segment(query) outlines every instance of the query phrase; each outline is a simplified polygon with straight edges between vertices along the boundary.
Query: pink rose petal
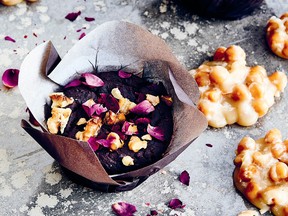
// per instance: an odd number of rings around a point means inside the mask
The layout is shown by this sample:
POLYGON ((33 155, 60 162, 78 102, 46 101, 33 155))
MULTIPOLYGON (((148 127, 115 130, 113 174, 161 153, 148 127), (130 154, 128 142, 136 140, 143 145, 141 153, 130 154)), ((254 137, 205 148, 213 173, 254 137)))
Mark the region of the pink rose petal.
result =
POLYGON ((75 87, 79 86, 83 83, 79 80, 74 80, 70 82, 63 88, 75 87))
POLYGON ((4 40, 5 39, 7 41, 9 41, 15 43, 16 41, 12 38, 9 36, 5 36, 4 40))
POLYGON ((86 81, 82 83, 90 87, 99 87, 104 86, 104 82, 97 76, 91 73, 85 73, 81 75, 85 80, 86 81))
POLYGON ((91 99, 82 104, 82 107, 89 117, 90 117, 95 113, 97 108, 95 106, 94 108, 95 102, 91 99))
POLYGON ((97 151, 99 147, 99 143, 98 143, 96 138, 94 137, 90 137, 87 142, 88 142, 88 143, 91 147, 93 151, 97 151))
MULTIPOLYGON (((138 134, 138 130, 136 130, 134 132, 133 126, 135 127, 134 123, 133 123, 126 121, 123 123, 122 129, 122 133, 123 132, 127 135, 129 135, 138 134)), ((137 127, 135 128, 137 129, 137 127)))
POLYGON ((88 22, 94 21, 96 19, 92 17, 85 17, 85 20, 88 22))
POLYGON ((110 148, 111 144, 112 144, 111 140, 102 139, 98 139, 97 142, 99 144, 103 146, 103 147, 110 148))
POLYGON ((126 202, 120 202, 112 204, 112 206, 111 206, 114 213, 118 216, 133 216, 134 214, 137 210, 135 206, 126 202))
POLYGON ((189 186, 190 181, 190 177, 189 173, 185 170, 180 174, 179 179, 179 181, 184 184, 188 186, 189 186))
POLYGON ((87 35, 83 32, 79 37, 79 41, 80 40, 87 35))
POLYGON ((118 72, 118 76, 121 78, 128 78, 132 76, 132 74, 130 73, 128 73, 122 70, 119 70, 118 72))
POLYGON ((184 205, 183 205, 181 201, 179 199, 175 198, 173 199, 169 202, 168 207, 174 209, 179 208, 183 208, 186 206, 184 205))
POLYGON ((107 111, 109 110, 101 104, 94 104, 93 107, 95 110, 95 112, 98 116, 107 111))
POLYGON ((147 100, 146 100, 142 101, 142 102, 138 104, 130 110, 132 113, 139 114, 145 114, 143 115, 149 114, 149 113, 154 111, 155 109, 153 105, 147 100))
POLYGON ((77 11, 79 12, 74 13, 76 12, 69 13, 64 17, 72 22, 77 19, 77 18, 81 13, 81 11, 77 11))
POLYGON ((101 103, 103 103, 107 109, 113 111, 111 112, 117 113, 120 107, 119 106, 118 100, 111 95, 105 94, 106 93, 101 93, 100 96, 100 98, 98 98, 98 102, 101 103))
POLYGON ((18 82, 19 72, 21 72, 17 69, 8 69, 5 71, 4 72, 2 76, 2 81, 3 85, 9 88, 12 88, 18 85, 18 82))
POLYGON ((147 132, 153 137, 161 141, 164 141, 165 139, 164 132, 161 128, 156 126, 157 127, 151 126, 149 123, 147 127, 147 132))

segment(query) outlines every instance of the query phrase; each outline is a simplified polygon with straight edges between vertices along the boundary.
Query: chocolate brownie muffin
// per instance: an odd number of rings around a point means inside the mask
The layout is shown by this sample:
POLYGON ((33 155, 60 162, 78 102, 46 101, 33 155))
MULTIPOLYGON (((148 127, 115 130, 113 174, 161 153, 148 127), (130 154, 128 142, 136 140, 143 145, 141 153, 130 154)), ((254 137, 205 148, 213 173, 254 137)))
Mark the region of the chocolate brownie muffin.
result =
POLYGON ((160 159, 167 148, 171 140, 173 129, 172 104, 172 99, 168 94, 162 82, 153 83, 120 70, 115 72, 95 73, 88 73, 82 74, 80 78, 71 82, 50 95, 52 102, 46 111, 47 126, 50 133, 57 134, 88 142, 108 174, 115 174, 135 170, 153 163, 160 159))

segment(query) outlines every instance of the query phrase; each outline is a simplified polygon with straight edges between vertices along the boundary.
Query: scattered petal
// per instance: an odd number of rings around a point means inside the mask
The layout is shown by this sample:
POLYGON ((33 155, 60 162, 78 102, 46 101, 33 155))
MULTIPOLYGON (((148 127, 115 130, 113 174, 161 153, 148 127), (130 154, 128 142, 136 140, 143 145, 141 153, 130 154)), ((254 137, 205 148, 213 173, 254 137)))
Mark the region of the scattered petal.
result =
POLYGON ((5 71, 4 72, 2 76, 2 81, 3 85, 9 88, 12 88, 18 85, 18 82, 19 72, 21 72, 17 69, 8 69, 5 71))
POLYGON ((88 143, 92 149, 93 151, 97 151, 99 147, 99 143, 98 143, 96 138, 94 137, 90 137, 87 142, 88 142, 88 143))
POLYGON ((132 74, 130 73, 128 73, 122 70, 119 70, 118 72, 118 76, 121 78, 128 78, 132 76, 132 74))
POLYGON ((94 21, 96 19, 92 17, 85 17, 85 20, 88 22, 94 21))
POLYGON ((9 36, 5 36, 4 40, 5 39, 7 41, 9 41, 15 43, 16 41, 12 38, 9 36))
POLYGON ((79 86, 83 83, 79 80, 78 79, 74 80, 70 82, 66 85, 65 86, 64 88, 75 87, 79 86))
POLYGON ((151 124, 148 124, 147 131, 151 136, 161 141, 164 141, 165 139, 164 132, 160 127, 154 126, 156 127, 149 125, 151 124))
POLYGON ((150 213, 151 216, 159 215, 157 214, 159 213, 155 210, 151 210, 150 213))
POLYGON ((33 32, 33 36, 35 37, 39 37, 38 36, 37 34, 33 32))
POLYGON ((27 107, 26 112, 30 113, 29 114, 29 122, 33 125, 37 127, 40 126, 39 122, 37 121, 29 109, 27 107))
POLYGON ((212 147, 214 146, 211 144, 207 143, 206 146, 211 148, 212 147))
POLYGON ((135 206, 126 202, 120 202, 112 204, 112 206, 111 206, 114 213, 118 216, 133 216, 134 214, 137 210, 135 206))
POLYGON ((180 182, 188 186, 189 186, 190 181, 190 177, 189 173, 185 170, 180 174, 179 178, 180 182))
POLYGON ((142 102, 138 104, 130 110, 132 113, 139 114, 149 114, 149 113, 154 111, 155 109, 151 103, 147 100, 146 100, 142 101, 142 102))
POLYGON ((98 114, 98 116, 107 111, 109 110, 101 104, 94 104, 93 107, 95 110, 97 116, 98 114))
POLYGON ((77 11, 79 12, 74 13, 76 12, 69 13, 64 17, 72 22, 77 19, 77 18, 81 13, 81 11, 77 11))
POLYGON ((111 141, 110 140, 102 139, 98 139, 97 142, 99 144, 103 146, 103 147, 110 148, 111 144, 111 141))
POLYGON ((104 82, 97 76, 91 73, 85 73, 81 75, 85 80, 86 81, 82 83, 90 87, 99 87, 104 86, 104 82))
POLYGON ((183 208, 186 206, 184 205, 183 205, 181 201, 179 199, 175 198, 173 199, 169 202, 168 207, 174 209, 179 208, 183 208))
POLYGON ((87 35, 83 32, 79 37, 79 41, 80 40, 87 35))

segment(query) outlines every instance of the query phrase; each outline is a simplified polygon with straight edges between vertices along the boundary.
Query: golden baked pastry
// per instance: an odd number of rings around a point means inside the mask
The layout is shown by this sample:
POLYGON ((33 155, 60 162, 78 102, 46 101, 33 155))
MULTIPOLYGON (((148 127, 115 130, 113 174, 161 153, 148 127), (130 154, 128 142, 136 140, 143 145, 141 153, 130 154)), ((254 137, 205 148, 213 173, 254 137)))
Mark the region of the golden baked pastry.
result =
POLYGON ((278 56, 283 58, 288 59, 288 13, 284 13, 280 18, 274 16, 272 17, 268 20, 266 34, 267 32, 267 41, 269 46, 273 53, 274 53, 278 56))
POLYGON ((281 132, 277 129, 273 129, 268 131, 264 138, 261 138, 255 141, 255 140, 249 137, 244 137, 240 142, 236 151, 236 156, 234 160, 234 163, 236 167, 234 173, 234 184, 239 191, 253 204, 260 209, 260 212, 263 213, 270 210, 277 216, 288 216, 288 139, 282 140, 281 132))
POLYGON ((239 125, 248 126, 255 124, 259 117, 263 116, 267 113, 269 108, 274 104, 274 97, 279 97, 287 84, 287 78, 285 73, 277 71, 268 76, 264 67, 260 66, 256 66, 250 67, 246 65, 246 55, 243 49, 238 46, 233 45, 227 48, 223 47, 218 48, 215 53, 212 61, 205 61, 199 68, 191 70, 190 72, 198 84, 201 96, 198 106, 199 110, 207 117, 208 124, 213 127, 223 127, 228 124, 238 123, 239 125))

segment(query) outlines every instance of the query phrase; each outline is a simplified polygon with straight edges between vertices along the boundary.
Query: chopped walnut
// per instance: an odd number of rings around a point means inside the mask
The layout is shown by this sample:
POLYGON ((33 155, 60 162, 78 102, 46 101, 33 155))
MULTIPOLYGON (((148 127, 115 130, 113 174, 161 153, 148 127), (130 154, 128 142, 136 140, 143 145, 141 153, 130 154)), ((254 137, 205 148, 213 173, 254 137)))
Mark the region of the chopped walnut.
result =
POLYGON ((130 156, 124 156, 122 159, 122 161, 123 165, 128 166, 134 165, 134 159, 130 156))
POLYGON ((105 116, 104 120, 105 124, 112 125, 120 122, 124 122, 126 119, 125 115, 123 114, 125 113, 117 113, 117 114, 110 110, 108 110, 110 111, 106 113, 105 116))
POLYGON ((54 107, 51 112, 52 116, 47 120, 47 124, 49 132, 53 134, 57 134, 60 128, 60 133, 63 134, 66 126, 68 122, 70 116, 72 112, 73 111, 69 108, 60 108, 54 107))
POLYGON ((160 103, 160 99, 159 96, 155 96, 150 94, 146 94, 146 99, 154 106, 158 105, 160 103))
POLYGON ((116 150, 123 147, 124 144, 123 139, 122 141, 118 134, 114 132, 110 132, 107 137, 106 139, 110 141, 111 143, 110 149, 112 150, 116 150))
POLYGON ((130 101, 129 99, 125 98, 120 98, 119 103, 119 107, 120 107, 119 111, 122 113, 126 115, 129 113, 130 109, 131 109, 137 105, 135 103, 130 101))
POLYGON ((60 92, 55 92, 57 93, 53 93, 48 96, 50 97, 52 101, 52 106, 51 104, 52 109, 54 107, 60 107, 62 108, 67 106, 73 103, 74 101, 74 99, 72 98, 70 98, 64 95, 64 93, 60 92))
POLYGON ((75 136, 76 138, 77 139, 83 141, 88 141, 89 138, 97 136, 99 132, 102 125, 102 121, 101 118, 97 117, 93 117, 93 118, 89 120, 84 128, 84 131, 78 131, 75 136))
POLYGON ((142 149, 146 149, 147 147, 147 141, 142 141, 139 137, 135 136, 131 136, 130 140, 128 144, 129 149, 134 152, 137 152, 142 149))

